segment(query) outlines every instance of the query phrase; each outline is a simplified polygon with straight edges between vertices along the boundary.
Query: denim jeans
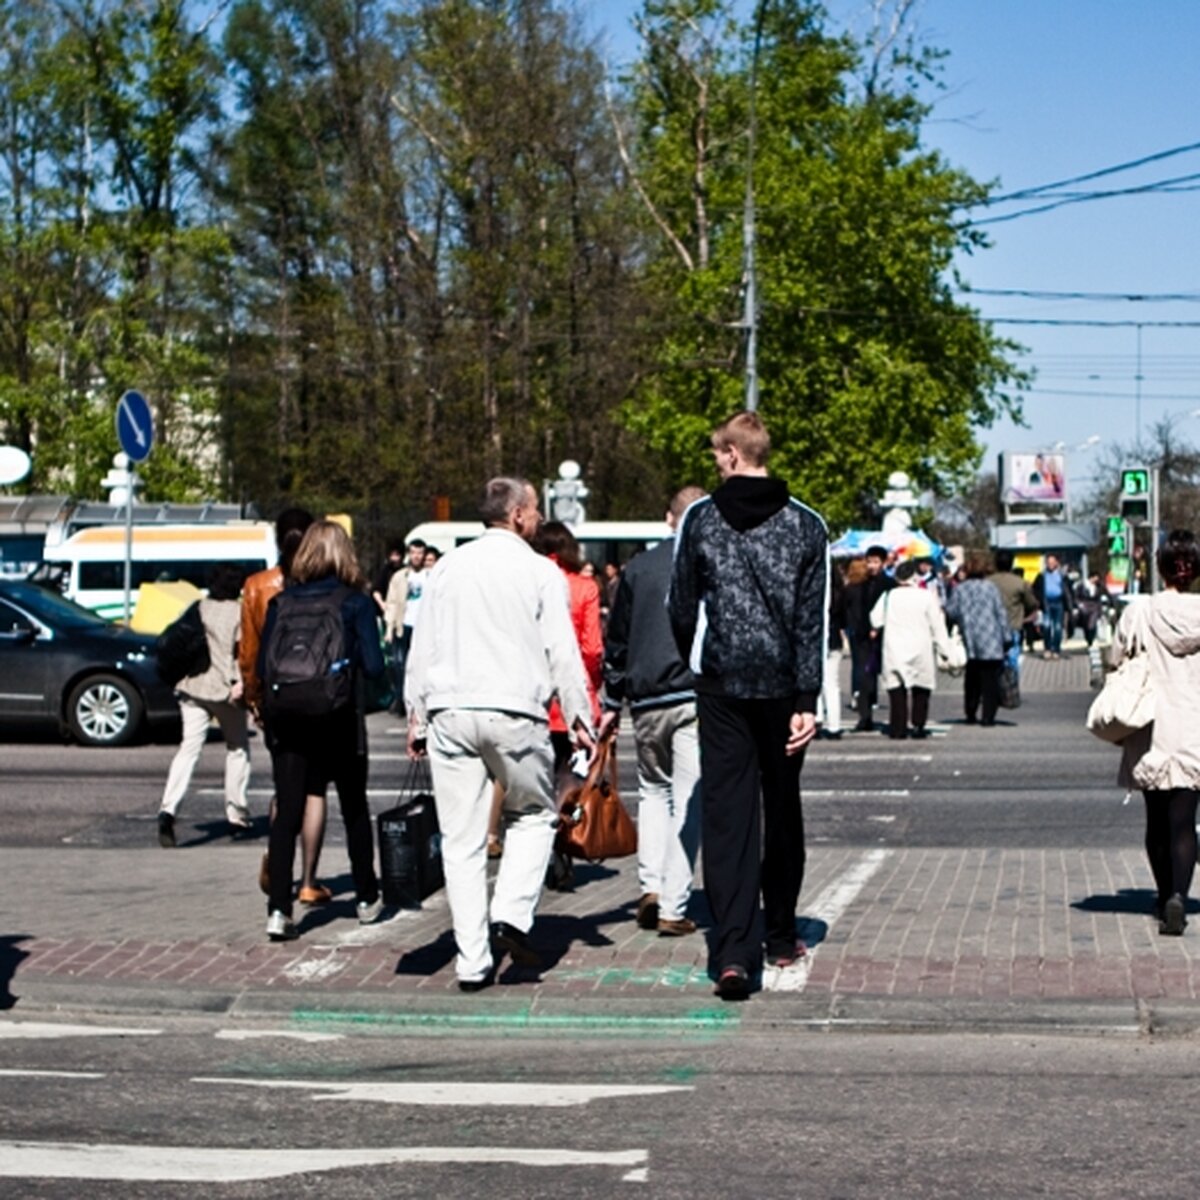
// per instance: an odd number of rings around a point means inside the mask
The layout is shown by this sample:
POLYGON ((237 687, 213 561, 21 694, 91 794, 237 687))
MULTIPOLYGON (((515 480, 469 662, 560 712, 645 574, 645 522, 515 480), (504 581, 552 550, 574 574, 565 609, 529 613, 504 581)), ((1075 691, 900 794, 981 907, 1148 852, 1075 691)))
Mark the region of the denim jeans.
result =
POLYGON ((1045 649, 1049 653, 1058 654, 1061 650, 1063 631, 1064 609, 1063 599, 1045 599, 1043 614, 1043 632, 1045 649))

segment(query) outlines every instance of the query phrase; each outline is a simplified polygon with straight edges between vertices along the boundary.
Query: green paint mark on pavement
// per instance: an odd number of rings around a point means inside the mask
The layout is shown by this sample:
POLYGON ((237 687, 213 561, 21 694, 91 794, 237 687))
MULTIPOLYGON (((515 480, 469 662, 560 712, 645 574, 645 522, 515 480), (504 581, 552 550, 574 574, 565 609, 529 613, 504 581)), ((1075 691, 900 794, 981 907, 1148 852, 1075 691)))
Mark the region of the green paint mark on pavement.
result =
POLYGON ((351 1025, 454 1030, 502 1031, 525 1030, 533 1032, 582 1031, 593 1033, 652 1033, 666 1030, 711 1032, 737 1029, 740 1023, 740 1015, 724 1007, 698 1010, 668 1016, 649 1016, 634 1014, 543 1014, 530 1012, 527 1008, 497 1013, 427 1012, 404 1012, 382 1013, 306 1010, 293 1010, 292 1018, 297 1024, 342 1026, 351 1025))

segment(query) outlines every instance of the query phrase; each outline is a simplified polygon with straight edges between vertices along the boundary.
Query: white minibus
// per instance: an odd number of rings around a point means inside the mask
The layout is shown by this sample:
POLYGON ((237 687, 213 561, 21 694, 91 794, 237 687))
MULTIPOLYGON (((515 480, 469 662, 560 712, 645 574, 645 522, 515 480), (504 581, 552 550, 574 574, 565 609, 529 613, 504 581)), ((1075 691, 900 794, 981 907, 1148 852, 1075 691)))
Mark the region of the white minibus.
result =
MULTIPOLYGON (((222 524, 145 524, 132 526, 131 586, 135 594, 141 584, 183 580, 205 589, 210 570, 218 563, 233 563, 250 574, 276 564, 277 551, 273 526, 268 522, 238 521, 222 524)), ((46 558, 29 577, 33 582, 58 588, 64 596, 111 620, 124 616, 124 566, 126 550, 126 530, 122 525, 112 524, 85 529, 46 549, 46 558)))
MULTIPOLYGON (((638 552, 655 546, 669 536, 670 532, 664 520, 654 521, 586 521, 570 528, 581 544, 584 558, 600 568, 609 563, 623 565, 638 552)), ((406 544, 419 539, 445 553, 456 546, 477 538, 485 531, 480 521, 432 521, 420 524, 409 531, 405 538, 406 544)))

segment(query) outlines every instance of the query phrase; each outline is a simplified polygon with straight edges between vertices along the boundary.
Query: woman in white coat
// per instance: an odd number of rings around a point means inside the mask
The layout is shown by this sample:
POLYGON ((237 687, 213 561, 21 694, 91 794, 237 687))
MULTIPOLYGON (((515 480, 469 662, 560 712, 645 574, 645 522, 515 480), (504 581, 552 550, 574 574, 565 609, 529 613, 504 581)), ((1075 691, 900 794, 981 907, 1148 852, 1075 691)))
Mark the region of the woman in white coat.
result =
POLYGON ((870 616, 872 627, 884 630, 881 681, 888 692, 890 703, 889 737, 900 740, 909 736, 909 691, 912 695, 912 737, 925 738, 930 696, 936 685, 936 655, 948 659, 951 650, 944 617, 935 593, 915 586, 916 566, 910 559, 896 568, 895 578, 899 586, 881 596, 872 609, 870 616))
POLYGON ((1158 566, 1166 590, 1132 602, 1123 615, 1114 641, 1113 666, 1132 653, 1146 653, 1154 701, 1155 721, 1125 738, 1119 779, 1122 785, 1143 790, 1146 810, 1146 848, 1157 891, 1155 910, 1162 934, 1179 936, 1185 931, 1187 898, 1196 863, 1197 843, 1195 824, 1200 786, 1200 596, 1188 594, 1192 582, 1200 576, 1200 550, 1191 532, 1177 531, 1158 550, 1158 566))

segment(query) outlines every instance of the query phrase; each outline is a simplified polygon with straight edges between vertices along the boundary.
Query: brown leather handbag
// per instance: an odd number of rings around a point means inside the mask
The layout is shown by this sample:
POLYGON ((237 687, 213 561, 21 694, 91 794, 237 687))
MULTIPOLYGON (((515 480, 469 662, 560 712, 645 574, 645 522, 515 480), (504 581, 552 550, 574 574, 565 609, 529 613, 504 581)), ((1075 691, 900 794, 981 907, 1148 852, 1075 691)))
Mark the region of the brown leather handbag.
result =
POLYGON ((620 799, 617 783, 617 758, 614 745, 615 730, 610 729, 599 743, 595 757, 583 782, 566 793, 561 803, 559 828, 555 849, 568 857, 593 861, 627 856, 637 852, 637 830, 620 799))

